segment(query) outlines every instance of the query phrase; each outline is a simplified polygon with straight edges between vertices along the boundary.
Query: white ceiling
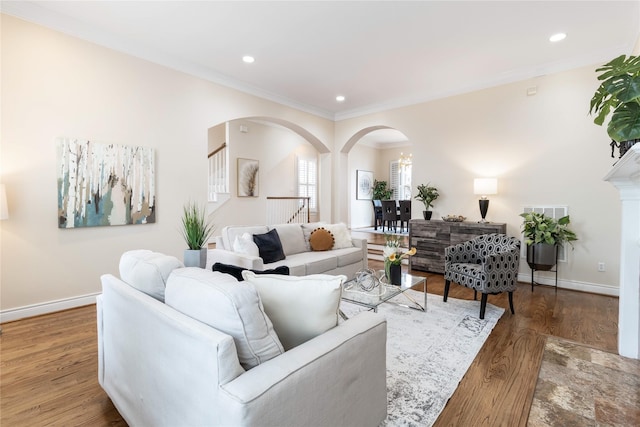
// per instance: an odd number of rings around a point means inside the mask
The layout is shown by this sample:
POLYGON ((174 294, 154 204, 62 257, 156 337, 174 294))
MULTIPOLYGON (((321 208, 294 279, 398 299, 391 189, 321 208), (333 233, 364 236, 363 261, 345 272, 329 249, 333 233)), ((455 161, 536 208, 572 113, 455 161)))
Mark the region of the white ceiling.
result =
POLYGON ((152 1, 1 1, 2 12, 213 81, 336 120, 461 93, 605 61, 623 53, 630 54, 640 32, 640 1, 413 1, 354 1, 240 2, 208 1, 202 2, 152 1), (552 44, 547 39, 557 31, 569 34, 564 41, 552 44), (257 59, 252 65, 241 62, 242 55, 252 55, 257 59), (347 98, 342 104, 334 100, 339 93, 347 98))

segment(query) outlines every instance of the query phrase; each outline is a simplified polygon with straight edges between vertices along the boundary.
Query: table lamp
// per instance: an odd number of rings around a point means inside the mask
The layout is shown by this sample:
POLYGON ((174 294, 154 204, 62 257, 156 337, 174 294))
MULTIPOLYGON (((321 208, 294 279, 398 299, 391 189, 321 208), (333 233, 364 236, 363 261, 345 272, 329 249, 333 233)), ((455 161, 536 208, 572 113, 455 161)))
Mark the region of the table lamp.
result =
POLYGON ((497 178, 475 178, 474 181, 474 194, 482 196, 479 202, 480 211, 482 219, 478 223, 484 223, 488 222, 485 219, 488 210, 489 202, 486 196, 497 194, 497 178))

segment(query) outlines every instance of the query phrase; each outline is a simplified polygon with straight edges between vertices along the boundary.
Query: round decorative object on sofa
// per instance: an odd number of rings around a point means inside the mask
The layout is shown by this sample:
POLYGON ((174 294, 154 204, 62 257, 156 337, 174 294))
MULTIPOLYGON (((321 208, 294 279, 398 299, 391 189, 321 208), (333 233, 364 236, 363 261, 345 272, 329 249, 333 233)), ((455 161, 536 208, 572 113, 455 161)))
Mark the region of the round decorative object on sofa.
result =
POLYGON ((557 263, 558 245, 553 245, 545 243, 538 243, 527 246, 527 262, 530 268, 541 271, 550 271, 557 263))

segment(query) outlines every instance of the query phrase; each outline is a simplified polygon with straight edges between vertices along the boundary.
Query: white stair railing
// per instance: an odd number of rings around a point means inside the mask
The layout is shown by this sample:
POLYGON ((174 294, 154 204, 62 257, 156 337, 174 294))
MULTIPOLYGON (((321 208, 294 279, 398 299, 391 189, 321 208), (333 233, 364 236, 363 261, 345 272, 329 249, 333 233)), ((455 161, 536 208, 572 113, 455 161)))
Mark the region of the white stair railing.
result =
POLYGON ((267 213, 266 224, 270 225, 290 223, 308 223, 310 214, 309 207, 309 203, 310 197, 267 197, 267 213))
POLYGON ((218 148, 208 155, 209 171, 208 188, 210 201, 217 201, 219 193, 229 193, 229 182, 227 162, 228 149, 225 142, 218 148))

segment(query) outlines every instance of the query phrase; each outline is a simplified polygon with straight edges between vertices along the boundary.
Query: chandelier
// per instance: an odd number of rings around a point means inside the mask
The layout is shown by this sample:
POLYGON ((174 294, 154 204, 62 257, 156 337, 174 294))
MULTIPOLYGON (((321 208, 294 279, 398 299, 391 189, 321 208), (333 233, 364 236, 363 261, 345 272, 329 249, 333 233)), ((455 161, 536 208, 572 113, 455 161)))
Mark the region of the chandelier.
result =
POLYGON ((401 167, 408 166, 412 164, 412 154, 404 155, 401 151, 400 156, 398 161, 401 167))

